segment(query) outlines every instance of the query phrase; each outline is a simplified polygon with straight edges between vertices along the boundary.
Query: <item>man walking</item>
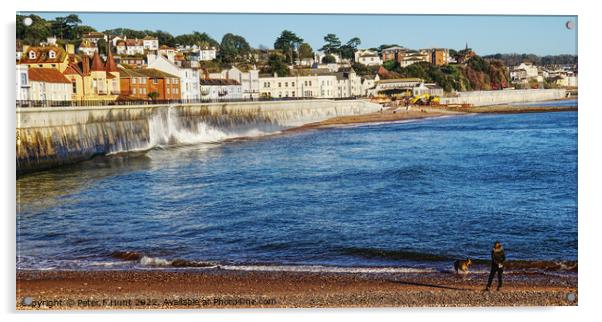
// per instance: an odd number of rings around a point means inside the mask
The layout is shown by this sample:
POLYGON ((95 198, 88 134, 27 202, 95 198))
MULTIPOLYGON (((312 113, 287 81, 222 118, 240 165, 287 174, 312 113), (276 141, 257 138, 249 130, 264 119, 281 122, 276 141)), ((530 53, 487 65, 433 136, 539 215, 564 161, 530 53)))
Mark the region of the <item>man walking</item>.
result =
POLYGON ((485 291, 489 291, 493 281, 494 276, 497 272, 498 279, 498 283, 497 288, 498 292, 502 286, 503 265, 506 259, 504 251, 502 246, 500 242, 496 241, 494 244, 491 254, 492 262, 491 270, 489 276, 487 285, 485 291))

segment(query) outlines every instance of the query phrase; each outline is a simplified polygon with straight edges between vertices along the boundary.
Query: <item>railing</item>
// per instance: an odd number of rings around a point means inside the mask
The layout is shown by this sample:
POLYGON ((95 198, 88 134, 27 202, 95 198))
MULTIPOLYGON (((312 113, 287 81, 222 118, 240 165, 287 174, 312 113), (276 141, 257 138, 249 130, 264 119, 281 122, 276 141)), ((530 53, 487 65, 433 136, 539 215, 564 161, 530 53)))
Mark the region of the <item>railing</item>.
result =
POLYGON ((218 99, 189 99, 167 100, 77 100, 65 101, 43 100, 16 100, 16 107, 20 108, 37 107, 75 107, 98 106, 117 106, 140 105, 155 105, 178 104, 194 104, 217 103, 240 102, 278 101, 290 101, 313 100, 319 99, 342 100, 353 100, 359 97, 333 98, 302 97, 268 98, 262 97, 264 98, 218 99))

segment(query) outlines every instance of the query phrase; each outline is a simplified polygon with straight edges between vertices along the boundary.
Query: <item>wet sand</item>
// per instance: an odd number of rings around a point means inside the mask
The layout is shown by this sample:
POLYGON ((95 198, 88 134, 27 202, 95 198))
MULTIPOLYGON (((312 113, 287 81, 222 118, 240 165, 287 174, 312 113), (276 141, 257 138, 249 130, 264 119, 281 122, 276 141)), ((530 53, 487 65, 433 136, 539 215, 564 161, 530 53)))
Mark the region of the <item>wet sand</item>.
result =
POLYGON ((505 274, 505 284, 501 291, 495 291, 495 285, 489 293, 483 291, 487 273, 470 273, 465 276, 452 273, 361 273, 268 272, 209 269, 200 271, 21 271, 17 272, 17 309, 23 310, 40 309, 66 310, 212 308, 248 308, 347 307, 484 306, 556 306, 577 305, 577 274, 510 273, 505 274))
POLYGON ((298 127, 286 130, 285 132, 291 132, 322 128, 334 127, 344 125, 368 123, 394 122, 408 120, 468 114, 495 113, 503 114, 514 113, 560 112, 563 111, 577 111, 577 106, 544 106, 512 105, 494 105, 490 106, 484 106, 463 108, 457 107, 443 107, 411 106, 407 108, 404 106, 396 108, 384 108, 379 112, 362 115, 346 116, 337 117, 319 122, 311 123, 298 127))

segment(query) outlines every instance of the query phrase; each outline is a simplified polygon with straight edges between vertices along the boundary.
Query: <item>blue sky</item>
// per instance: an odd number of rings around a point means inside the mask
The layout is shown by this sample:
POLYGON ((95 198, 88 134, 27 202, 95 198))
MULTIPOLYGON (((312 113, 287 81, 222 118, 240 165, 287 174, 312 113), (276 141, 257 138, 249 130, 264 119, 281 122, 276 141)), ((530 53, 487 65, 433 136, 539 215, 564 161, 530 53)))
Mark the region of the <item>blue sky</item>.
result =
MULTIPOLYGON (((459 49, 464 47, 466 43, 478 53, 483 55, 497 53, 532 53, 540 55, 557 54, 577 54, 577 17, 573 16, 444 16, 422 15, 324 15, 308 14, 304 15, 290 14, 229 14, 168 13, 164 14, 150 13, 77 13, 84 23, 101 31, 120 27, 136 29, 165 30, 175 35, 197 31, 207 33, 219 42, 224 34, 229 32, 243 36, 253 47, 266 46, 272 48, 275 39, 283 29, 288 29, 294 32, 306 41, 316 50, 323 45, 323 36, 328 33, 334 33, 344 42, 357 35, 362 41, 362 48, 376 47, 382 44, 396 43, 409 48, 443 47, 459 49), (565 25, 571 19, 576 26, 571 31, 565 25)), ((35 13, 47 19, 52 19, 57 16, 64 16, 71 13, 35 13)))

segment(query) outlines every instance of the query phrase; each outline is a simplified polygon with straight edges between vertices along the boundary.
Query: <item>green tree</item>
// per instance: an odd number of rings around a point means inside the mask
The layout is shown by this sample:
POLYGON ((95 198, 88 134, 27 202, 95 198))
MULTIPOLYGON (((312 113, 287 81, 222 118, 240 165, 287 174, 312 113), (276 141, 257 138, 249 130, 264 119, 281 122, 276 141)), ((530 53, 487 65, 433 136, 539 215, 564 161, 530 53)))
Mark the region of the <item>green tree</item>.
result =
POLYGON ((50 23, 44 19, 36 15, 32 14, 27 16, 23 15, 17 15, 16 34, 16 38, 23 41, 28 44, 32 45, 37 44, 41 41, 52 35, 50 23), (29 26, 25 26, 23 23, 24 19, 28 17, 32 19, 32 24, 29 26))
POLYGON ((324 38, 325 44, 320 50, 325 52, 327 54, 331 54, 336 53, 338 52, 341 45, 341 42, 339 38, 334 34, 327 34, 324 38))
POLYGON ((299 58, 302 59, 309 59, 313 57, 314 55, 314 53, 312 47, 307 43, 303 43, 299 46, 298 50, 299 58))
POLYGON ((293 32, 287 30, 283 30, 279 37, 276 40, 274 44, 274 48, 282 51, 286 56, 286 58, 289 63, 293 63, 295 58, 295 51, 298 47, 303 41, 303 39, 299 37, 293 32))
POLYGON ((341 46, 339 49, 342 58, 349 59, 353 59, 357 50, 357 47, 361 44, 361 40, 357 37, 353 37, 355 38, 350 39, 346 44, 341 46))
POLYGON ((100 39, 97 43, 97 47, 100 55, 106 55, 108 54, 107 49, 107 41, 103 40, 105 39, 100 39))
POLYGON ((155 91, 151 92, 146 95, 153 101, 154 101, 159 97, 159 93, 155 91))
POLYGON ((277 73, 276 74, 281 77, 288 76, 290 75, 290 71, 285 61, 286 57, 284 55, 276 53, 274 53, 269 56, 268 61, 268 68, 266 72, 267 72, 271 74, 277 73))
POLYGON ((228 33, 223 36, 222 41, 220 47, 220 56, 223 62, 230 63, 238 61, 244 59, 246 60, 251 50, 250 46, 244 37, 230 33, 228 33))
POLYGON ((329 64, 336 63, 336 58, 331 54, 326 54, 322 59, 322 63, 325 64, 329 64))

